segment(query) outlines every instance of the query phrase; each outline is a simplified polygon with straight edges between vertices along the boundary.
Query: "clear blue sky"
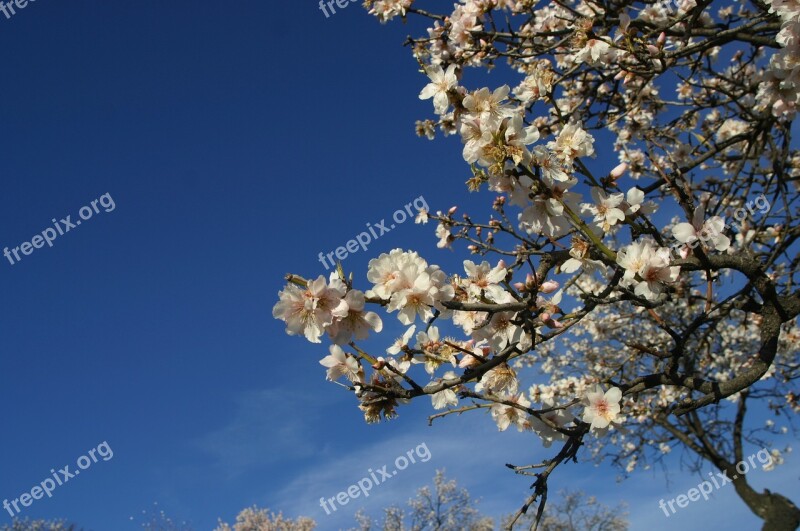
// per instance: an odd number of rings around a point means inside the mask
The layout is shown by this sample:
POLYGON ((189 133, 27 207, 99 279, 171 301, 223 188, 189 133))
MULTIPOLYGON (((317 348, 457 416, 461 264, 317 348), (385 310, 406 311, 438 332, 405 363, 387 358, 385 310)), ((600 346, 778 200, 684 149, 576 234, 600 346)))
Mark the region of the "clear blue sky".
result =
MULTIPOLYGON (((318 497, 331 496, 424 441, 432 460, 412 466, 359 505, 371 510, 409 497, 442 467, 483 500, 487 513, 512 512, 527 494, 528 480, 514 477, 502 466, 506 461, 531 462, 547 455, 531 437, 499 435, 489 419, 449 419, 432 429, 426 426, 427 403, 403 409, 397 422, 367 427, 349 394, 326 382, 319 361, 326 349, 283 334, 283 323, 271 319, 271 309, 287 271, 309 276, 325 272, 317 253, 330 251, 422 194, 433 210, 476 201, 460 186, 467 177, 457 138, 430 144, 413 135, 413 119, 427 117, 431 105, 416 98, 425 81, 402 41, 413 28, 399 24, 381 26, 354 3, 327 20, 313 1, 64 2, 37 0, 9 19, 0 15, 3 84, 0 108, 0 247, 17 247, 68 215, 76 222, 80 208, 108 193, 117 208, 101 212, 13 265, 0 257, 0 404, 0 499, 15 498, 84 454, 106 440, 114 453, 24 511, 23 517, 64 517, 96 531, 136 529, 129 519, 158 502, 174 519, 191 521, 196 529, 212 529, 218 517, 231 521, 239 509, 255 503, 317 518, 322 530, 350 524, 349 517, 324 515, 318 497), (486 459, 474 446, 507 445, 509 454, 486 459)), ((570 466, 563 485, 601 493, 604 501, 632 500, 640 523, 658 527, 666 523, 653 502, 669 492, 661 475, 643 474, 632 483, 614 484, 612 471, 570 466)), ((395 247, 417 247, 430 261, 453 267, 458 255, 436 249, 432 229, 405 223, 344 263, 363 283, 368 258, 395 247)), ((734 523, 748 516, 741 504, 724 492, 717 502, 734 523)), ((383 343, 392 340, 401 326, 389 317, 383 343)), ((675 481, 679 494, 697 482, 685 477, 675 481)), ((721 508, 710 502, 694 510, 706 515, 721 508)), ((605 170, 615 161, 599 161, 605 170)), ((11 519, 0 511, 0 524, 11 519)))

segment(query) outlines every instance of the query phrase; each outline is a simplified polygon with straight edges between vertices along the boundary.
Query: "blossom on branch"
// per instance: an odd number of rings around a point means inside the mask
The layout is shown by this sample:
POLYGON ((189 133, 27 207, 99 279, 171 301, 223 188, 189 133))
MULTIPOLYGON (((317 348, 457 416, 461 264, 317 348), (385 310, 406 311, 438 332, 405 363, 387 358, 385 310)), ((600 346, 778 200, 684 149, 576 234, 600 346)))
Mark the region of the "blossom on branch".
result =
POLYGON ((331 273, 331 286, 326 283, 324 276, 320 275, 316 280, 308 282, 304 290, 293 284, 289 284, 279 294, 279 301, 273 308, 273 317, 285 321, 286 325, 286 332, 290 335, 304 335, 310 342, 321 343, 320 339, 326 328, 330 326, 336 320, 346 317, 349 309, 345 298, 346 287, 331 273))
POLYGON ((326 379, 333 381, 338 379, 343 375, 352 382, 363 380, 363 372, 357 360, 352 355, 346 354, 337 344, 329 346, 330 354, 321 360, 319 363, 328 369, 326 379))
POLYGON ((434 107, 436 114, 444 114, 449 106, 449 92, 456 89, 458 85, 458 80, 456 74, 456 65, 452 64, 445 71, 439 66, 430 68, 427 73, 431 81, 420 93, 419 98, 423 100, 433 98, 434 107))
POLYGON ((592 430, 605 430, 609 425, 618 420, 621 409, 620 403, 622 396, 621 390, 613 386, 603 393, 602 386, 596 385, 586 393, 584 399, 585 407, 582 419, 585 422, 590 424, 592 430))

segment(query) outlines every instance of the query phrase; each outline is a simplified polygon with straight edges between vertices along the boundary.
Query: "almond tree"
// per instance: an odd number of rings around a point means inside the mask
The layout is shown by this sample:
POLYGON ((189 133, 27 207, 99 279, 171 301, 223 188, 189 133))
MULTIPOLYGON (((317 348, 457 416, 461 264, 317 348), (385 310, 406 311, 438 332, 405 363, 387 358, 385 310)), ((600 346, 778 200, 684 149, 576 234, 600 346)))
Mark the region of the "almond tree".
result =
POLYGON ((800 523, 800 511, 785 495, 753 489, 736 467, 759 450, 768 469, 782 460, 774 442, 800 409, 797 393, 800 293, 797 289, 800 229, 796 220, 800 155, 790 137, 800 92, 800 2, 786 0, 729 2, 708 0, 636 2, 625 0, 460 0, 449 12, 435 13, 436 1, 367 0, 364 6, 382 22, 412 16, 429 23, 426 33, 407 42, 427 79, 419 98, 432 101, 435 116, 416 122, 419 136, 460 135, 469 172, 467 187, 487 194, 487 213, 480 218, 457 210, 418 213, 418 223, 435 222, 439 247, 465 250, 478 258, 464 261, 464 271, 446 272, 412 250, 395 249, 370 261, 365 286, 340 267, 328 279, 289 275, 272 314, 286 323, 286 332, 319 344, 327 336, 330 354, 322 360, 330 380, 348 379, 368 423, 393 418, 405 402, 428 395, 439 416, 487 409, 501 431, 511 426, 538 436, 546 448, 558 443, 549 460, 511 468, 535 476, 533 491, 509 526, 535 504, 541 518, 551 477, 561 464, 582 458, 610 460, 626 472, 658 463, 676 447, 691 470, 709 462, 731 481, 740 497, 769 530, 794 530, 800 523), (407 331, 382 353, 368 352, 361 341, 384 328, 380 313, 396 315, 407 331), (496 66, 511 84, 469 87, 461 82, 467 68, 475 80, 496 66), (617 155, 614 164, 593 160, 598 151, 617 155), (765 410, 776 417, 762 425, 765 410), (756 408, 758 420, 746 415, 756 408))
POLYGON ((286 518, 280 513, 276 514, 266 509, 262 509, 255 506, 243 510, 236 516, 236 522, 232 525, 220 521, 215 531, 313 531, 316 527, 316 523, 313 519, 306 517, 300 517, 296 519, 286 518))
POLYGON ((41 519, 37 520, 23 519, 19 519, 15 518, 10 524, 4 524, 0 527, 0 531, 79 531, 75 525, 69 524, 62 520, 47 520, 41 519))
POLYGON ((355 515, 359 527, 350 531, 492 531, 494 527, 493 519, 483 516, 476 508, 477 503, 466 489, 458 487, 457 482, 446 478, 443 470, 437 470, 433 480, 433 488, 426 486, 419 489, 415 497, 407 501, 410 511, 406 512, 398 506, 392 506, 384 509, 384 516, 382 522, 373 521, 366 513, 360 511, 355 515))
MULTIPOLYGON (((593 497, 588 497, 581 491, 560 491, 560 501, 547 511, 547 515, 542 519, 539 528, 543 531, 628 531, 628 524, 623 504, 612 509, 601 504, 593 497)), ((530 516, 528 520, 535 520, 530 516)))

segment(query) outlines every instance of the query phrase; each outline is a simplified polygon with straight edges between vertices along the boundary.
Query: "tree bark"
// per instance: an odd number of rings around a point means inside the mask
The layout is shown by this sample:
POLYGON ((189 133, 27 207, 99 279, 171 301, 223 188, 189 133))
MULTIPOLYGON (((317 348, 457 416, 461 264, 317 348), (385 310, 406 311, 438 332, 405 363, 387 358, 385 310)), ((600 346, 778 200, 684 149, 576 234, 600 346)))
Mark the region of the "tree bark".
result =
POLYGON ((738 477, 734 467, 728 470, 728 477, 737 477, 732 481, 738 494, 754 514, 764 521, 761 531, 796 531, 800 525, 800 510, 792 501, 780 494, 771 492, 767 489, 760 493, 754 490, 747 482, 744 476, 740 475, 738 477))

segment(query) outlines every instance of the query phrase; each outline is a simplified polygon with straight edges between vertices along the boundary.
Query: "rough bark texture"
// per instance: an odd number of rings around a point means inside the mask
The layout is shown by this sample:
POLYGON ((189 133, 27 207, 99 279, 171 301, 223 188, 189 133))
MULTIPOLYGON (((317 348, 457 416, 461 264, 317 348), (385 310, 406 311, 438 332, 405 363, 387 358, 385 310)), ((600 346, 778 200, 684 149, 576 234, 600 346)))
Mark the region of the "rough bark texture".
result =
MULTIPOLYGON (((733 480, 734 487, 741 498, 755 515, 764 520, 762 531, 796 531, 800 526, 800 509, 790 500, 783 495, 765 490, 760 493, 754 490, 747 482, 744 476, 740 476, 733 480)), ((736 477, 736 472, 734 467, 728 471, 729 477, 736 477)))

